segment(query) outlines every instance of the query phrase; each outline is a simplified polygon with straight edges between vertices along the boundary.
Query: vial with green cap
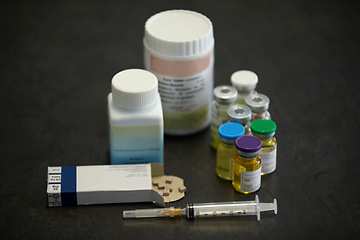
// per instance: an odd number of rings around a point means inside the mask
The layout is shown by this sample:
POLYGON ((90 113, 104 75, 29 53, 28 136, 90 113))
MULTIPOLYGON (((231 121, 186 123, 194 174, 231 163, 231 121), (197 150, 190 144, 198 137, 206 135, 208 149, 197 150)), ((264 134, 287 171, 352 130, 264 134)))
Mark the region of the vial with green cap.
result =
POLYGON ((244 135, 245 130, 241 124, 235 123, 223 123, 219 128, 219 134, 221 141, 218 146, 217 150, 216 171, 217 175, 221 178, 227 180, 232 180, 232 172, 233 160, 236 155, 235 142, 236 139, 244 135))
POLYGON ((262 161, 262 175, 269 174, 275 171, 276 167, 277 147, 277 141, 275 137, 274 137, 276 129, 276 125, 274 121, 265 119, 259 119, 251 122, 251 128, 252 134, 260 139, 262 143, 262 146, 259 154, 262 161))
POLYGON ((252 111, 252 117, 250 121, 251 122, 257 119, 271 119, 270 113, 268 111, 270 100, 266 95, 259 93, 255 93, 257 94, 250 95, 246 97, 245 102, 246 100, 246 105, 250 107, 252 111))
POLYGON ((221 85, 214 88, 214 100, 212 104, 211 111, 212 120, 211 125, 211 138, 210 143, 213 148, 217 150, 217 147, 220 142, 220 138, 218 133, 218 129, 221 124, 228 122, 227 111, 230 106, 234 103, 237 97, 237 91, 234 87, 225 85, 221 85))
POLYGON ((260 188, 261 184, 261 165, 262 163, 259 154, 261 147, 261 143, 260 139, 254 136, 242 136, 235 141, 235 145, 237 153, 233 161, 233 174, 232 185, 235 190, 246 194, 251 193, 256 191, 260 188))
POLYGON ((230 107, 227 112, 229 122, 235 122, 241 124, 245 129, 245 135, 249 135, 251 134, 250 125, 250 121, 252 112, 250 108, 249 107, 244 105, 237 104, 230 107))

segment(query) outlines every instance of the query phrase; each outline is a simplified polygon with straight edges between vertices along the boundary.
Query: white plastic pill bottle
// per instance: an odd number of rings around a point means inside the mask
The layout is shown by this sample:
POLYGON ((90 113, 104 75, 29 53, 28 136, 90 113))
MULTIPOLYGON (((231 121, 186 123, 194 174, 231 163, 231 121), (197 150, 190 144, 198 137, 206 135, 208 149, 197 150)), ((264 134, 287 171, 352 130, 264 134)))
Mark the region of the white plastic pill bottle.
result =
POLYGON ((214 82, 213 72, 214 60, 214 44, 213 27, 211 22, 208 18, 201 14, 193 11, 185 10, 168 10, 154 15, 147 20, 145 24, 145 30, 143 42, 144 46, 144 57, 145 69, 150 71, 157 76, 159 83, 159 91, 161 98, 164 116, 164 129, 166 134, 175 135, 185 135, 195 133, 205 128, 209 125, 211 117, 210 108, 212 100, 212 94, 214 82))
POLYGON ((108 96, 108 110, 110 133, 110 154, 111 164, 127 164, 156 163, 163 167, 163 140, 164 136, 163 127, 163 118, 160 97, 158 91, 158 82, 156 76, 148 71, 140 69, 130 69, 119 72, 112 78, 112 91, 108 96))

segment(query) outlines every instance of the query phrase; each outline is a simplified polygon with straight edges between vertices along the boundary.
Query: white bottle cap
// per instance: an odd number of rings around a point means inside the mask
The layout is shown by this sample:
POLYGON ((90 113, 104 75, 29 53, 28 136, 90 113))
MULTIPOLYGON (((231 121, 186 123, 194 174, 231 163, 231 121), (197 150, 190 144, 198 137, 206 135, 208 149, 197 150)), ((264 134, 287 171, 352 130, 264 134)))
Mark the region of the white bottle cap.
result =
POLYGON ((155 75, 148 71, 140 69, 130 69, 119 72, 115 75, 112 80, 112 94, 114 103, 118 106, 123 108, 130 109, 140 108, 145 107, 151 104, 156 100, 156 96, 158 89, 158 81, 155 75))
POLYGON ((236 87, 239 92, 244 91, 251 91, 255 89, 258 82, 258 76, 254 72, 247 70, 239 70, 241 71, 234 72, 231 76, 231 82, 234 87, 236 87))
POLYGON ((214 44, 213 29, 211 21, 203 15, 193 11, 183 10, 168 10, 154 15, 148 19, 145 25, 144 42, 149 48, 158 53, 165 56, 182 57, 191 56, 208 53, 210 49, 212 49, 214 44))

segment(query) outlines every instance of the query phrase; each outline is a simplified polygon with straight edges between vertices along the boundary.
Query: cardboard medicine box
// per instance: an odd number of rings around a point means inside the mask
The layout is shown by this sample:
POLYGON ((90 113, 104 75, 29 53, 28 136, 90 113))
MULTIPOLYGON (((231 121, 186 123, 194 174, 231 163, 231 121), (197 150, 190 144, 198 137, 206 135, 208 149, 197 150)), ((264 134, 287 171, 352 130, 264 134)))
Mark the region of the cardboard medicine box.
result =
MULTIPOLYGON (((100 204, 135 202, 154 202, 160 206, 164 206, 164 198, 158 192, 153 189, 152 182, 152 164, 131 164, 127 165, 106 165, 84 166, 56 167, 48 167, 47 194, 49 207, 62 206, 100 204)), ((155 165, 155 172, 157 170, 155 165)))

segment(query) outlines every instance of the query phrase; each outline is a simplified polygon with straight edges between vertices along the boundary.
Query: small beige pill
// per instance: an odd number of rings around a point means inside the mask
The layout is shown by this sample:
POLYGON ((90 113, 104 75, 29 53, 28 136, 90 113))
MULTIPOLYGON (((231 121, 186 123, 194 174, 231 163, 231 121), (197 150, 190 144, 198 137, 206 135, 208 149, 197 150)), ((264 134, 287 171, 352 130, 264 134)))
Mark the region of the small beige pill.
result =
POLYGON ((169 196, 170 195, 170 191, 167 189, 164 190, 162 195, 165 196, 169 196))
POLYGON ((171 193, 173 191, 173 187, 171 186, 166 186, 166 190, 167 188, 171 193))
POLYGON ((178 188, 179 192, 182 192, 180 193, 186 192, 186 187, 184 186, 182 186, 178 188))
POLYGON ((173 180, 171 177, 167 177, 166 179, 166 183, 171 184, 173 180))
POLYGON ((165 189, 165 185, 163 184, 158 184, 158 189, 163 190, 161 189, 165 189))
POLYGON ((158 186, 159 184, 159 180, 153 180, 152 182, 153 186, 158 186))

